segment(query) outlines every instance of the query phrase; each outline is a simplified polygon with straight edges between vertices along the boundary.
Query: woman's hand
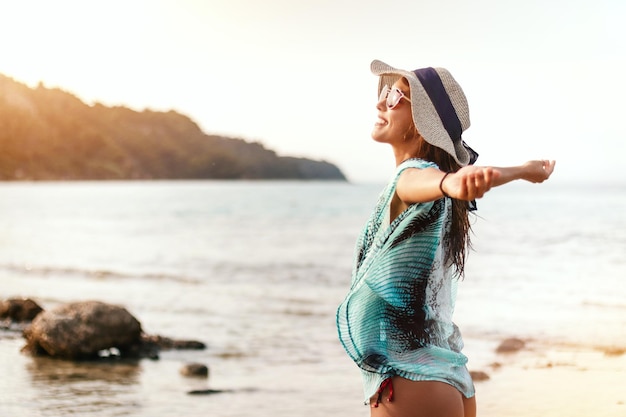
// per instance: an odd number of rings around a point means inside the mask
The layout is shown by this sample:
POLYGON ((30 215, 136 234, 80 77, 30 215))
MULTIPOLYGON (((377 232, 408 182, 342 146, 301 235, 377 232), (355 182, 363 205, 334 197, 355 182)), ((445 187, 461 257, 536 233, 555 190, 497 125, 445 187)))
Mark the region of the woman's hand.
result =
POLYGON ((450 174, 446 177, 441 185, 442 190, 449 196, 456 199, 470 201, 481 197, 495 185, 494 181, 498 179, 500 175, 499 171, 491 167, 483 167, 470 165, 462 168, 456 172, 450 174))
POLYGON ((555 161, 545 160, 535 160, 526 162, 522 166, 522 172, 521 179, 523 179, 533 183, 540 183, 548 179, 554 170, 555 165, 555 161))

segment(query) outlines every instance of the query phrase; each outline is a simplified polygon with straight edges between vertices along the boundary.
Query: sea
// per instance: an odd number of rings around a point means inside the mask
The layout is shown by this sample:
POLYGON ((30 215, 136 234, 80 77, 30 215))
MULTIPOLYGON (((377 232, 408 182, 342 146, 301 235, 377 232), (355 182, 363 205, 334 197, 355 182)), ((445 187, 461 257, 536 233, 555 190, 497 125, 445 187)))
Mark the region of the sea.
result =
MULTIPOLYGON (((169 417, 175 415, 216 417, 370 415, 363 403, 360 374, 338 343, 334 313, 349 287, 354 243, 384 184, 339 182, 256 181, 113 181, 109 182, 0 182, 0 299, 31 297, 47 310, 65 302, 93 300, 122 305, 141 322, 145 333, 205 342, 205 351, 162 351, 158 360, 77 362, 31 357, 19 352, 25 341, 18 331, 0 330, 0 416, 169 417), (209 367, 209 379, 184 377, 179 371, 187 363, 202 363, 209 367), (213 394, 193 395, 197 390, 212 390, 213 394)), ((541 185, 518 182, 494 189, 478 202, 477 214, 472 217, 473 245, 459 289, 455 319, 463 334, 469 369, 480 370, 497 360, 495 349, 503 339, 514 337, 535 345, 574 346, 591 349, 626 349, 626 184, 570 184, 551 180, 541 185)))

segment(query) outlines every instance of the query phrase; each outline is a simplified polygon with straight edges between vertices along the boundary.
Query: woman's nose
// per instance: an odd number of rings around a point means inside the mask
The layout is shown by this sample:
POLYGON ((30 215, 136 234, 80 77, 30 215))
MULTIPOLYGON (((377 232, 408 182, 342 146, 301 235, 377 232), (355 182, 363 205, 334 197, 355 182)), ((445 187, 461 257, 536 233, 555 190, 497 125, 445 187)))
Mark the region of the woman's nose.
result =
POLYGON ((379 98, 379 99, 376 105, 376 109, 377 109, 380 111, 384 111, 386 108, 386 98, 379 98))

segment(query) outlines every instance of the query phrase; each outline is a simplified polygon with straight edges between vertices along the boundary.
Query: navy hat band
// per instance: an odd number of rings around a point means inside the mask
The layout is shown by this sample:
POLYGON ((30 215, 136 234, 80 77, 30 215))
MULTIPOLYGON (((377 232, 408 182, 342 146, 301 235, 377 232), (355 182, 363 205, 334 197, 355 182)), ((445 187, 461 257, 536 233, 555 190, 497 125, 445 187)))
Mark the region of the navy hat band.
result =
POLYGON ((461 123, 439 76, 437 72, 431 67, 413 71, 419 80, 434 106, 444 127, 448 133, 453 143, 457 144, 461 141, 462 129, 461 123))

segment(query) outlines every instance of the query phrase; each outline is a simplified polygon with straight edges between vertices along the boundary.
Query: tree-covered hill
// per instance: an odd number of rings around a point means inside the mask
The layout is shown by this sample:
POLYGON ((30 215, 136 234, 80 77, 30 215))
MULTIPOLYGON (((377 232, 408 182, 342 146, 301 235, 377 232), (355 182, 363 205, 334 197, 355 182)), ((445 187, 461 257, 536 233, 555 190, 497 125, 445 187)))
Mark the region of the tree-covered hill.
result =
POLYGON ((0 180, 78 180, 109 179, 308 179, 345 180, 343 173, 332 163, 301 158, 279 156, 259 143, 205 134, 190 118, 176 112, 135 111, 124 107, 108 107, 98 104, 89 106, 70 93, 57 89, 49 89, 40 84, 34 89, 0 74, 0 180))

